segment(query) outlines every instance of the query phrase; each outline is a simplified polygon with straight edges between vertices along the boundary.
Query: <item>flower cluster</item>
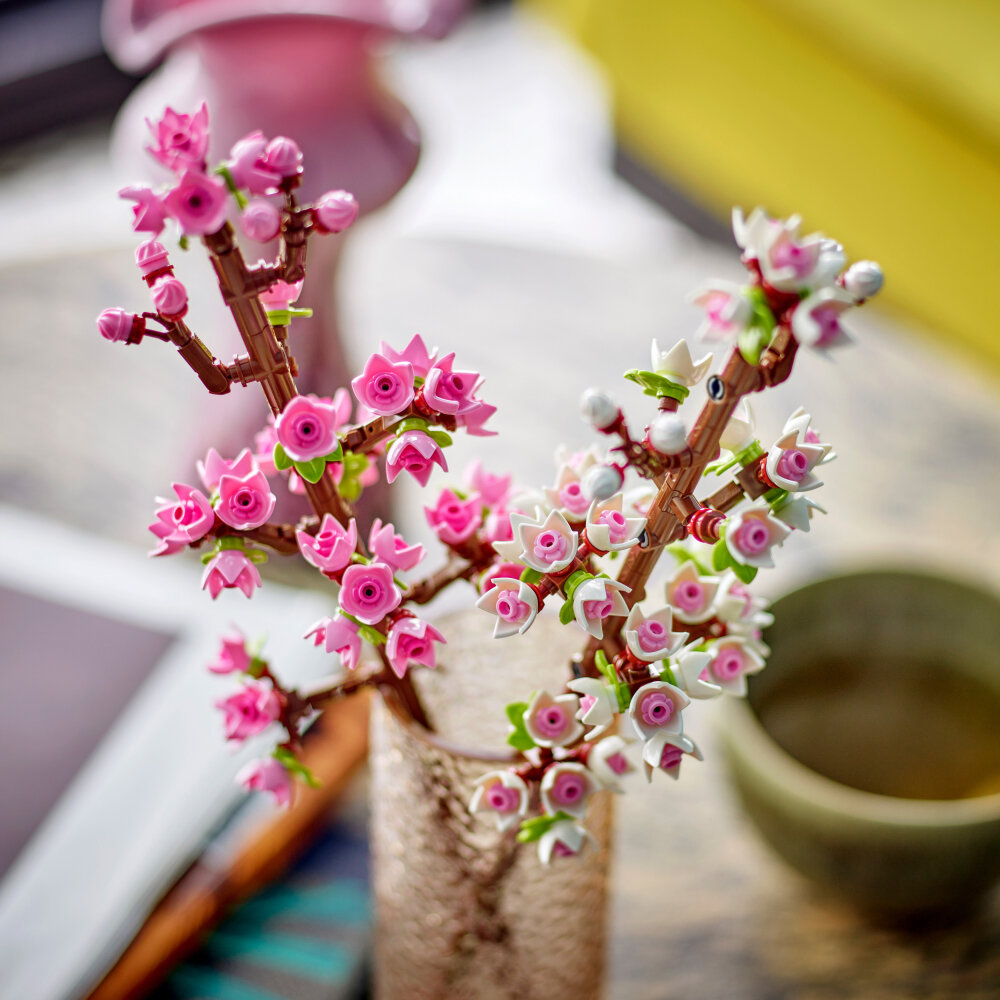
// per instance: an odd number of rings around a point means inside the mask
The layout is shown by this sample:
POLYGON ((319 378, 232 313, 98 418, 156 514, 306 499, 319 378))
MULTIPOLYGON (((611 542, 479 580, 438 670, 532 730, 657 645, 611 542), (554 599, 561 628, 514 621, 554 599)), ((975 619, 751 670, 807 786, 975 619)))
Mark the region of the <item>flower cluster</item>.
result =
POLYGON ((154 513, 155 556, 200 549, 205 567, 202 585, 213 598, 236 588, 249 597, 260 585, 265 549, 300 557, 319 574, 330 595, 329 613, 305 631, 306 640, 336 660, 331 676, 305 692, 288 688, 241 635, 226 636, 209 670, 239 680, 238 690, 218 702, 226 738, 237 743, 281 732, 269 755, 245 767, 238 780, 288 804, 295 778, 314 780, 298 758, 303 727, 328 700, 367 685, 394 687, 417 720, 422 712, 409 670, 435 667, 445 635, 417 610, 453 581, 472 581, 497 639, 526 633, 549 602, 582 642, 564 691, 534 691, 506 706, 515 763, 482 776, 469 807, 536 845, 543 863, 585 849, 587 807, 593 795, 621 789, 621 777, 636 769, 677 777, 685 757, 702 758, 687 728, 693 702, 747 692, 747 678, 764 668, 769 614, 748 587, 794 531, 809 531, 823 468, 834 456, 803 408, 793 412, 770 448, 762 445, 745 397, 787 379, 800 345, 824 351, 846 340, 842 315, 880 290, 882 272, 871 262, 848 264, 841 245, 820 235, 801 236, 799 220, 733 212, 734 234, 749 276, 745 284, 710 281, 693 294, 705 317, 698 335, 729 354, 718 373, 682 339, 665 350, 654 340, 648 368, 628 370, 625 377, 657 402, 646 426, 634 434, 619 404, 604 390, 590 389, 583 396, 582 413, 609 448, 558 454, 553 481, 539 490, 516 489, 510 478, 473 463, 461 484, 443 485, 424 506, 426 520, 447 554, 445 564, 423 577, 425 549, 381 518, 366 525, 350 506, 381 474, 391 484, 406 472, 422 487, 449 468, 446 454, 455 432, 484 437, 495 408, 481 397, 482 377, 415 335, 401 350, 383 341, 355 376, 328 396, 297 392, 292 323, 309 312, 298 308, 310 236, 346 230, 359 210, 349 193, 333 189, 308 207, 295 200, 304 165, 295 141, 254 132, 237 141, 222 164, 209 168, 208 112, 204 105, 189 115, 168 111, 150 126, 152 155, 173 177, 165 191, 138 184, 120 192, 134 203, 133 229, 148 236, 135 255, 155 312, 106 309, 97 323, 107 341, 137 345, 146 336, 170 342, 213 394, 259 382, 272 414, 252 446, 227 459, 212 449, 198 465, 199 486, 178 482, 154 513), (185 325, 189 298, 158 238, 172 219, 182 237, 202 236, 247 353, 224 366, 185 325), (274 259, 247 267, 227 218, 232 212, 247 239, 267 245, 281 236, 274 259), (282 489, 302 497, 313 512, 290 525, 273 521, 282 489), (703 383, 706 399, 688 416, 693 390, 703 383), (661 581, 650 577, 663 556, 671 562, 661 581))

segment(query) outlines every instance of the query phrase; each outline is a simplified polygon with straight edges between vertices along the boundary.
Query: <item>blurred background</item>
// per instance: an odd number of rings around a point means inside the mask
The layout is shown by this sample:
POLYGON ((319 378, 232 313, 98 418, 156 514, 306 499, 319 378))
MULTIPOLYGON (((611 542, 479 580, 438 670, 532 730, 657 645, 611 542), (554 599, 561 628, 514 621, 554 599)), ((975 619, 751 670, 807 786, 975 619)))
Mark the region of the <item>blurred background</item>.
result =
MULTIPOLYGON (((299 354, 327 393, 383 339, 400 344, 417 332, 484 373, 498 438, 458 441, 449 459, 455 473, 473 456, 531 486, 552 482, 554 446, 589 443, 576 403, 585 385, 608 387, 639 420, 644 401, 612 372, 646 365, 650 341, 690 337, 700 318, 684 296, 704 278, 741 276, 727 221, 732 205, 803 215, 805 226, 841 240, 851 259, 878 259, 887 277, 883 295, 852 322, 857 344, 834 359, 802 357, 792 381, 754 403, 762 441, 775 437, 794 407, 804 403, 838 453, 820 499, 831 515, 783 549, 779 569, 759 582, 772 597, 829 571, 876 564, 928 567, 996 589, 1000 584, 1000 534, 995 530, 1000 446, 999 352, 993 295, 1000 198, 1000 9, 984 0, 937 3, 775 0, 537 0, 467 4, 457 0, 306 0, 275 4, 228 0, 0 0, 0 386, 0 625, 0 792, 16 802, 70 757, 28 820, 8 821, 9 865, 97 741, 177 635, 216 629, 248 611, 231 600, 198 612, 172 593, 197 589, 197 562, 142 568, 151 505, 214 441, 233 454, 266 414, 250 393, 212 400, 161 344, 123 350, 98 338, 93 319, 107 306, 146 307, 131 255, 137 242, 119 186, 156 177, 141 151, 143 118, 209 99, 215 160, 253 127, 299 139, 311 193, 342 187, 357 191, 363 219, 315 256, 299 354), (113 630, 87 640, 89 680, 72 688, 24 665, 71 657, 45 631, 79 638, 70 610, 132 624, 145 638, 113 630), (79 744, 70 734, 93 700, 108 718, 79 744), (54 752, 33 771, 21 761, 42 729, 54 752), (102 682, 101 662, 114 654, 127 667, 102 682)), ((810 890, 765 853, 737 818, 717 759, 678 782, 634 790, 622 807, 608 995, 663 997, 663 978, 707 997, 997 996, 1000 916, 995 905, 974 924, 904 933, 870 926, 810 890)), ((111 937, 80 942, 76 964, 45 996, 71 996, 93 985, 220 818, 215 813, 138 896, 111 937)), ((206 261, 196 251, 173 257, 191 295, 190 325, 221 358, 237 348, 206 261)), ((31 893, 22 853, 18 887, 0 883, 0 955, 14 951, 4 932, 28 919, 31 893)), ((424 537, 419 492, 405 485, 395 493, 397 525, 424 537)), ((239 996, 233 984, 208 986, 189 968, 170 995, 239 996)), ((358 955, 318 981, 329 992, 364 979, 358 955)), ((228 953, 242 979, 268 963, 228 953)), ((44 954, 46 917, 37 910, 36 951, 44 954)), ((316 585, 275 566, 285 585, 316 585)), ((363 863, 348 875, 363 897, 363 863)), ((354 918, 363 943, 364 903, 354 918)))

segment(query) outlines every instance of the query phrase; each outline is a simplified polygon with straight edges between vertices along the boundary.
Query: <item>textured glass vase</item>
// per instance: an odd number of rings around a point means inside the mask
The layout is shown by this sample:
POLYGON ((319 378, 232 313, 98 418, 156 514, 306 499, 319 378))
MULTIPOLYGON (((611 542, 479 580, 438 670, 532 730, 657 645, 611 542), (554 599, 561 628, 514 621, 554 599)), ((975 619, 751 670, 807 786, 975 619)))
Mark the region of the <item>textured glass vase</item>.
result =
POLYGON ((586 1000, 602 995, 605 950, 606 902, 612 818, 611 793, 594 795, 585 822, 594 839, 578 857, 556 857, 548 868, 538 861, 537 844, 517 845, 514 829, 501 833, 492 820, 470 815, 466 809, 479 776, 504 765, 505 705, 541 687, 556 693, 565 682, 568 657, 582 645, 582 633, 540 618, 526 636, 497 641, 490 637, 490 619, 478 612, 438 622, 448 639, 436 671, 419 671, 421 696, 436 731, 433 735, 409 720, 392 700, 375 699, 372 722, 372 834, 376 919, 375 942, 375 1000, 489 1000, 493 998, 586 1000))

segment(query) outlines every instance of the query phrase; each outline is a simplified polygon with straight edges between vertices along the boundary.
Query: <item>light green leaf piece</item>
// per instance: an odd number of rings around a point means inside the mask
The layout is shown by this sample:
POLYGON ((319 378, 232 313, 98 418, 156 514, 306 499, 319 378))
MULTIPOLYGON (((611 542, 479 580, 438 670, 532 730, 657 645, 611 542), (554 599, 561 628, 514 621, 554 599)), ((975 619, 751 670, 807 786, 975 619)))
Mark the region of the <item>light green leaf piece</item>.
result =
POLYGON ((322 458, 318 458, 303 462, 293 462, 296 471, 302 479, 312 484, 318 483, 324 474, 326 466, 326 461, 322 458))
POLYGON ((523 715, 528 707, 529 702, 516 702, 508 704, 505 708, 505 712, 506 716, 512 725, 523 725, 523 715))
POLYGON ((515 749, 523 752, 531 749, 537 745, 528 733, 524 724, 523 715, 528 706, 528 702, 516 702, 506 706, 505 712, 513 730, 507 737, 507 743, 515 749))
POLYGON ((312 771, 307 766, 297 759, 291 751, 283 747, 276 747, 272 755, 286 768, 290 774, 297 776, 312 788, 321 788, 322 784, 312 771))
POLYGON ((559 612, 559 621, 564 625, 568 625, 575 620, 575 614, 573 606, 573 602, 570 597, 562 605, 559 612))
POLYGON ((372 626, 361 623, 358 623, 358 633, 362 639, 375 646, 384 644, 388 641, 385 636, 372 626))
POLYGON ((732 558, 726 545, 724 539, 720 539, 714 546, 712 550, 712 565, 715 571, 723 571, 731 564, 732 558))
POLYGON ((522 821, 516 839, 519 843, 527 843, 539 840, 557 823, 572 818, 567 814, 560 811, 553 815, 542 815, 530 818, 522 821))
POLYGON ((417 430, 427 432, 429 425, 426 419, 418 417, 409 417, 402 420, 393 427, 394 432, 398 436, 403 433, 413 430, 417 430))
POLYGON ((747 584, 751 583, 757 575, 758 571, 756 567, 751 566, 739 563, 734 560, 730 559, 730 567, 735 575, 742 583, 747 584))
POLYGON ((675 542, 666 546, 666 549, 680 562, 688 561, 693 563, 700 575, 711 575, 710 569, 690 551, 680 543, 675 542))
POLYGON ((442 448, 450 446, 453 442, 452 437, 446 432, 439 429, 427 431, 429 437, 430 437, 442 448))
POLYGON ((645 395, 657 398, 671 398, 683 403, 690 391, 687 387, 664 376, 647 370, 632 369, 624 373, 625 378, 637 384, 642 388, 645 395))
POLYGON ((530 567, 526 567, 520 575, 520 580, 532 584, 537 584, 541 582, 544 574, 530 567))
POLYGON ((292 459, 288 456, 283 447, 280 443, 276 443, 274 447, 273 456, 273 461, 277 470, 284 471, 292 468, 294 463, 292 459))

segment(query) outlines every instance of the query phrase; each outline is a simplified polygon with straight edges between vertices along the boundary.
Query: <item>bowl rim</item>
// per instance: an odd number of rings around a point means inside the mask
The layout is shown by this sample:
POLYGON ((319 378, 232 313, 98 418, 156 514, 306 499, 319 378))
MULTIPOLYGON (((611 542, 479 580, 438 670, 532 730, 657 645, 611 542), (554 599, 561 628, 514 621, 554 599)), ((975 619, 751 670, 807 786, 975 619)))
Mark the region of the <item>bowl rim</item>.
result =
POLYGON ((767 731, 747 699, 726 697, 723 707, 725 723, 721 732, 729 754, 738 760, 738 766, 752 770, 756 777, 789 797, 808 803, 834 815, 884 827, 954 828, 1000 821, 1000 792, 979 796, 943 800, 902 798, 865 791, 836 781, 811 769, 781 747, 767 731))

